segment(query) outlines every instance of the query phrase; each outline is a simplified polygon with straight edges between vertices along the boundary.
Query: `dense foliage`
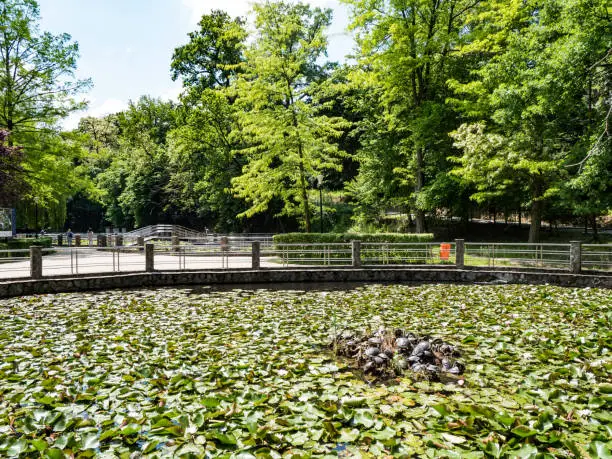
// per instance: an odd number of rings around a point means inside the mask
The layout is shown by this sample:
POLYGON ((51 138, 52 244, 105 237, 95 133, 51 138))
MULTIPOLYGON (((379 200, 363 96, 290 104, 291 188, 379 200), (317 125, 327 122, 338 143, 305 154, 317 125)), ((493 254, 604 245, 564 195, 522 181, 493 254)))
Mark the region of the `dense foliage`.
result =
POLYGON ((15 146, 8 146, 7 142, 9 135, 8 131, 0 130, 0 207, 7 207, 14 206, 23 195, 27 192, 28 186, 23 176, 24 169, 21 164, 22 158, 22 152, 20 148, 15 146))
POLYGON ((433 234, 425 233, 418 234, 412 233, 405 234, 399 233, 312 233, 308 234, 304 233, 285 233, 283 234, 277 234, 273 236, 274 242, 290 244, 293 243, 349 243, 353 240, 365 242, 386 242, 397 243, 420 242, 429 242, 433 240, 433 234))
POLYGON ((86 151, 72 133, 61 133, 58 123, 69 114, 85 106, 74 98, 90 85, 89 81, 79 81, 74 78, 79 47, 68 34, 55 35, 38 30, 39 10, 35 0, 0 0, 0 129, 6 129, 10 134, 8 145, 22 145, 20 168, 11 168, 11 180, 17 183, 24 182, 28 187, 16 186, 18 193, 10 204, 14 206, 19 203, 18 219, 22 218, 27 208, 39 207, 48 210, 44 219, 55 226, 64 225, 66 201, 78 191, 93 192, 91 184, 84 178, 78 165, 86 151))
POLYGON ((29 250, 31 246, 36 245, 47 248, 52 248, 52 238, 48 237, 40 237, 38 238, 18 238, 8 239, 7 242, 0 242, 0 251, 8 251, 6 252, 0 252, 0 258, 19 257, 30 257, 30 252, 29 250), (12 249, 17 251, 9 251, 12 249))
POLYGON ((0 301, 0 454, 4 457, 103 457, 129 457, 138 452, 153 457, 287 457, 387 456, 450 457, 609 457, 611 444, 610 325, 610 292, 594 289, 566 289, 548 286, 427 286, 368 286, 342 291, 237 290, 218 292, 168 289, 145 291, 50 295, 0 301), (466 368, 464 385, 442 385, 410 375, 373 387, 351 370, 351 362, 336 359, 327 347, 331 337, 343 329, 376 330, 381 326, 407 328, 427 333, 459 345, 466 368))
POLYGON ((223 231, 347 230, 374 231, 382 229, 391 211, 407 215, 413 231, 423 234, 434 217, 455 217, 467 222, 471 215, 489 212, 511 216, 528 211, 530 223, 529 241, 539 240, 542 220, 572 222, 582 219, 596 229, 598 217, 609 214, 612 204, 612 139, 609 127, 612 96, 612 11, 606 0, 480 1, 462 0, 343 0, 350 10, 355 53, 349 64, 328 63, 326 30, 333 12, 301 3, 279 1, 254 3, 250 18, 233 18, 221 10, 203 16, 186 43, 176 47, 170 63, 172 78, 183 81, 184 91, 178 104, 144 96, 123 112, 97 119, 84 118, 76 132, 59 134, 55 123, 78 106, 73 97, 89 83, 72 79, 79 47, 67 36, 37 32, 38 9, 35 0, 1 0, 0 78, 0 127, 12 131, 11 139, 24 147, 22 165, 27 185, 21 212, 32 225, 34 203, 45 211, 45 220, 62 221, 69 201, 69 221, 77 208, 102 209, 106 217, 85 223, 99 228, 104 222, 123 228, 167 221, 223 231))

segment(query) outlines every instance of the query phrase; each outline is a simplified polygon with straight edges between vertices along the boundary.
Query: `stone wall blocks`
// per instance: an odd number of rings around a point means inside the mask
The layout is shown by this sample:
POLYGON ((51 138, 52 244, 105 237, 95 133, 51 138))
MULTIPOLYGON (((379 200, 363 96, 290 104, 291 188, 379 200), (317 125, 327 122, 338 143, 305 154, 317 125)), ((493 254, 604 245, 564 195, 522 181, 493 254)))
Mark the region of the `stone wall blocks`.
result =
POLYGON ((243 270, 172 272, 153 272, 81 277, 45 278, 38 280, 31 279, 0 282, 0 298, 35 294, 77 291, 173 286, 181 285, 289 283, 316 282, 437 282, 493 284, 508 283, 539 284, 549 283, 562 286, 612 288, 612 275, 580 274, 549 272, 488 271, 483 269, 470 270, 462 269, 404 269, 400 268, 386 269, 348 268, 331 269, 277 270, 268 268, 259 270, 243 270))

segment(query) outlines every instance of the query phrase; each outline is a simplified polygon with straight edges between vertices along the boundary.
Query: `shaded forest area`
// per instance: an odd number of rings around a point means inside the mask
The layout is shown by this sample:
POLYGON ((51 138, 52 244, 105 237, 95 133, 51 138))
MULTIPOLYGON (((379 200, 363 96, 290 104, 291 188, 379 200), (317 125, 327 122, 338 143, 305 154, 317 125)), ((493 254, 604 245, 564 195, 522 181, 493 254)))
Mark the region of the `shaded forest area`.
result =
POLYGON ((179 103, 143 96, 123 112, 99 118, 82 118, 76 130, 65 132, 57 127, 68 114, 85 108, 76 100, 92 83, 74 79, 79 47, 67 34, 54 35, 38 31, 39 11, 34 0, 0 0, 0 206, 17 206, 21 228, 130 228, 165 222, 224 232, 333 231, 427 231, 435 227, 449 236, 475 234, 472 217, 516 223, 488 234, 534 242, 541 239, 542 223, 597 226, 597 222, 610 218, 612 206, 612 133, 609 126, 612 107, 612 10, 606 0, 481 1, 471 0, 343 0, 350 8, 355 55, 345 63, 327 62, 326 54, 332 11, 302 3, 268 2, 254 4, 250 18, 233 18, 221 10, 203 16, 185 44, 178 44, 169 63, 170 74, 184 85, 179 103))

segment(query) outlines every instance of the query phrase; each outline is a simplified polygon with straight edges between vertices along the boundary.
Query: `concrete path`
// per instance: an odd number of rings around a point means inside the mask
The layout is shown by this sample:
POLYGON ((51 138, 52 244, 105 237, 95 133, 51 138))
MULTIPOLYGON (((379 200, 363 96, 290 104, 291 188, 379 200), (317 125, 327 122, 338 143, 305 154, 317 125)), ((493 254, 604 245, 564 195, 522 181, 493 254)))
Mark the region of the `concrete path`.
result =
MULTIPOLYGON (((145 271, 145 257, 143 253, 119 253, 83 248, 76 250, 72 250, 72 255, 68 249, 61 249, 52 254, 43 255, 43 276, 55 276, 62 275, 145 271)), ((243 256, 190 255, 182 257, 175 255, 156 253, 154 258, 155 270, 186 270, 251 268, 251 258, 250 254, 243 256)), ((0 280, 30 277, 30 264, 29 259, 4 261, 0 257, 0 280)), ((268 259, 261 259, 261 267, 281 267, 283 266, 268 259)))

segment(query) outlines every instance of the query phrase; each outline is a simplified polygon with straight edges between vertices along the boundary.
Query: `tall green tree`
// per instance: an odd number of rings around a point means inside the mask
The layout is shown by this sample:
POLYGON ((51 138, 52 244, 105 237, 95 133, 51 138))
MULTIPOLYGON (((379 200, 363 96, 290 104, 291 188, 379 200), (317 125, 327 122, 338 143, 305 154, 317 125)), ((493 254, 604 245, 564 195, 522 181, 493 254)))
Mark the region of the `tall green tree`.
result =
POLYGON ((37 2, 33 0, 0 0, 0 125, 19 136, 22 131, 29 131, 49 125, 75 111, 83 108, 83 103, 76 101, 73 97, 90 86, 90 80, 75 80, 74 75, 78 54, 78 44, 72 41, 69 34, 53 35, 47 32, 40 33, 38 29, 39 13, 37 2))
POLYGON ((611 125, 612 115, 612 43, 608 43, 610 47, 600 59, 588 69, 587 79, 588 83, 587 102, 588 127, 591 135, 586 137, 573 148, 571 163, 567 166, 568 170, 574 174, 571 180, 565 184, 563 189, 566 200, 571 204, 574 213, 591 222, 595 236, 597 236, 597 216, 612 211, 612 129, 611 125))
POLYGON ((170 198, 181 210, 204 220, 207 226, 223 231, 238 230, 236 216, 245 209, 244 201, 233 196, 230 190, 232 178, 240 174, 243 163, 240 156, 234 154, 233 150, 236 146, 232 136, 232 131, 235 127, 236 109, 223 92, 215 89, 204 89, 197 101, 193 99, 183 124, 175 129, 169 136, 168 155, 171 176, 166 188, 170 198))
POLYGON ((204 221, 207 226, 226 231, 237 229, 235 216, 244 209, 243 201, 234 197, 231 192, 231 179, 240 173, 242 163, 232 150, 237 147, 231 133, 235 126, 236 108, 233 103, 235 98, 227 90, 236 79, 242 67, 247 34, 242 18, 232 18, 224 11, 214 11, 210 14, 203 15, 196 31, 189 33, 189 43, 175 49, 171 66, 174 79, 181 78, 186 89, 181 99, 185 106, 184 123, 171 133, 168 152, 171 174, 166 190, 170 199, 177 204, 181 212, 204 221))
MULTIPOLYGON (((168 199, 166 188, 170 175, 170 171, 167 150, 167 136, 177 125, 177 110, 174 102, 166 102, 143 95, 137 102, 131 102, 128 109, 115 115, 112 130, 116 129, 117 138, 113 139, 111 130, 108 147, 111 151, 101 157, 101 161, 110 160, 107 168, 102 167, 95 177, 96 182, 103 192, 102 199, 107 209, 107 217, 115 226, 136 227, 165 221, 170 223, 174 210, 174 203, 168 199)), ((103 129, 111 129, 108 125, 103 129)))
MULTIPOLYGON (((448 134, 456 124, 455 114, 444 101, 451 93, 445 83, 448 79, 466 71, 470 64, 467 59, 461 59, 455 52, 463 39, 467 15, 479 2, 472 0, 342 0, 350 6, 358 45, 358 66, 353 74, 354 84, 371 88, 375 96, 373 105, 364 108, 369 112, 365 119, 362 141, 363 148, 358 156, 361 164, 360 175, 351 186, 355 195, 373 198, 372 191, 362 194, 366 189, 379 190, 377 195, 385 198, 382 205, 395 205, 403 203, 415 210, 417 232, 425 232, 425 212, 431 199, 426 199, 425 189, 438 178, 445 180, 439 174, 449 169, 446 159, 452 148, 448 134)), ((453 182, 445 181, 445 187, 453 182)))
POLYGON ((239 17, 232 19, 225 11, 215 10, 207 15, 203 15, 198 24, 199 29, 188 34, 189 38, 188 43, 175 49, 172 57, 171 68, 173 80, 181 78, 185 87, 200 90, 221 87, 229 87, 239 68, 243 58, 243 50, 246 33, 243 20, 239 17))
POLYGON ((324 32, 331 20, 331 10, 323 10, 300 3, 268 2, 254 5, 256 33, 252 46, 247 49, 244 70, 234 86, 238 106, 243 110, 239 114, 240 140, 245 146, 236 152, 244 157, 246 162, 241 175, 231 180, 236 194, 250 203, 250 207, 240 215, 249 216, 268 210, 272 200, 279 199, 283 202, 283 214, 300 216, 307 232, 311 232, 311 210, 309 200, 309 189, 316 178, 327 170, 340 170, 342 154, 335 143, 347 122, 341 118, 321 114, 320 106, 312 84, 326 75, 320 61, 326 54, 327 40, 324 32))
MULTIPOLYGON (((62 207, 69 196, 83 187, 89 188, 90 184, 85 182, 80 169, 73 166, 79 163, 85 153, 68 135, 60 135, 56 127, 57 122, 76 110, 84 108, 84 103, 77 101, 74 97, 90 86, 89 80, 77 80, 74 75, 78 54, 78 46, 68 34, 55 35, 39 30, 39 11, 37 2, 33 0, 0 0, 0 127, 10 131, 9 144, 16 143, 23 147, 21 171, 17 173, 28 183, 29 191, 23 198, 41 208, 62 207)), ((55 209, 54 214, 61 215, 63 211, 55 209)))
POLYGON ((589 138, 592 127, 589 93, 590 70, 596 60, 611 47, 609 30, 610 16, 605 1, 568 0, 518 1, 493 1, 484 3, 470 21, 468 40, 460 54, 483 58, 483 65, 474 71, 471 78, 450 83, 459 95, 455 103, 472 122, 463 124, 453 135, 457 146, 464 152, 457 160, 461 166, 455 172, 476 184, 480 190, 475 197, 504 194, 509 189, 516 191, 519 184, 530 207, 531 219, 529 242, 539 241, 542 216, 549 199, 560 199, 562 186, 570 177, 570 171, 565 166, 577 156, 585 156, 584 140, 589 138))

